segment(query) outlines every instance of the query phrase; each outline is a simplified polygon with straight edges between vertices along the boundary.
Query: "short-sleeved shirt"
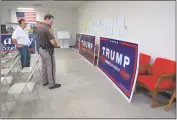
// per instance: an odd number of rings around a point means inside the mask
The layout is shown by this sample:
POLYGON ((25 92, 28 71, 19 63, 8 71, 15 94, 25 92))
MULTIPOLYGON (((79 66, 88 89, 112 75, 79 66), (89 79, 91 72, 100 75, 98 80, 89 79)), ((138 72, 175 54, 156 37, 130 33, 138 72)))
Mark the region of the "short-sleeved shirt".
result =
POLYGON ((29 46, 30 42, 29 36, 27 31, 24 29, 23 30, 20 26, 16 28, 12 35, 12 39, 16 39, 16 40, 18 44, 27 45, 29 46))
POLYGON ((53 32, 50 26, 44 23, 42 23, 37 27, 36 31, 37 41, 37 48, 38 50, 40 46, 43 46, 47 44, 48 45, 52 47, 53 47, 51 43, 50 44, 50 40, 51 40, 55 39, 53 33, 53 32))

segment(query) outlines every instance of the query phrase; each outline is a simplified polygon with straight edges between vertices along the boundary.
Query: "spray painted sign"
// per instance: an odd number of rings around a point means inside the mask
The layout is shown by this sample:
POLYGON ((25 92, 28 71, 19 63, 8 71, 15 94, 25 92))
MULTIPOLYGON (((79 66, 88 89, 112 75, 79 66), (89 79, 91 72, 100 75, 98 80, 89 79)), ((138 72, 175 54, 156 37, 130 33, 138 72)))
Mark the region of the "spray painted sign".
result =
POLYGON ((78 52, 80 47, 80 42, 81 34, 77 33, 79 34, 76 34, 76 42, 74 46, 74 50, 75 48, 78 52))
POLYGON ((79 54, 80 54, 87 59, 90 63, 94 64, 95 52, 95 36, 93 36, 81 34, 80 45, 79 54))

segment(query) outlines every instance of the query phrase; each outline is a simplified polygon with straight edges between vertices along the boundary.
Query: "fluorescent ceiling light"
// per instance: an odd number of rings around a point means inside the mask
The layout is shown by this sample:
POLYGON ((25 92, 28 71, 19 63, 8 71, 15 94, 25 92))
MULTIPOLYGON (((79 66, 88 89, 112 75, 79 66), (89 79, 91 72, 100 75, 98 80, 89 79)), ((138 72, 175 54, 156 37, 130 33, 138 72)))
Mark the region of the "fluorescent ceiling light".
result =
POLYGON ((21 7, 17 8, 17 9, 22 10, 34 10, 34 8, 19 8, 21 7))

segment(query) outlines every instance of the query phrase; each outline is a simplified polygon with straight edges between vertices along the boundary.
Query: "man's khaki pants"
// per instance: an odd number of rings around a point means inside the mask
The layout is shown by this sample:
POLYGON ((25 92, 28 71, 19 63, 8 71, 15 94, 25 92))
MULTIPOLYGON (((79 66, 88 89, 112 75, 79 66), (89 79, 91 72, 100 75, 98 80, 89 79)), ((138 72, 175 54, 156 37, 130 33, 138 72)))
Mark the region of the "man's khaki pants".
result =
POLYGON ((55 58, 54 53, 51 55, 50 55, 48 50, 45 50, 41 48, 39 48, 39 53, 41 57, 42 63, 42 70, 43 84, 49 83, 49 87, 54 86, 55 84, 55 73, 56 69, 55 58))

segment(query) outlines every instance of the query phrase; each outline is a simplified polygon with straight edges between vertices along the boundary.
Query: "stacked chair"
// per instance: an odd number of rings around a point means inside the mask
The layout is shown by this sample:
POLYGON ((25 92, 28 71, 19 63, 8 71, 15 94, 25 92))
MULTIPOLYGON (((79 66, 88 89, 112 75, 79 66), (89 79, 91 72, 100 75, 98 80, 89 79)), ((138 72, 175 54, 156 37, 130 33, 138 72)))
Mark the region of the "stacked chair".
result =
POLYGON ((39 60, 39 56, 37 56, 37 59, 32 67, 26 67, 22 69, 20 60, 20 56, 18 52, 17 51, 8 55, 8 54, 0 60, 4 62, 3 63, 1 69, 1 95, 0 93, 1 101, 1 105, 5 108, 5 112, 6 110, 8 116, 12 113, 13 109, 15 106, 17 102, 19 102, 20 97, 25 93, 28 93, 30 97, 30 99, 29 99, 32 105, 33 107, 34 105, 34 97, 35 97, 33 93, 34 91, 36 94, 38 99, 40 99, 39 93, 38 92, 36 88, 36 83, 37 83, 34 79, 34 74, 38 72, 41 76, 41 73, 38 66, 39 60), (13 99, 13 103, 14 103, 9 109, 8 104, 12 102, 7 102, 6 98, 11 96, 13 99), (23 80, 22 81, 21 76, 26 73, 29 73, 28 79, 27 80, 23 80), (19 79, 18 80, 18 81, 15 80, 19 79))
POLYGON ((4 58, 7 60, 2 59, 2 61, 4 60, 5 62, 2 62, 1 71, 1 77, 2 75, 1 80, 1 84, 9 84, 9 85, 11 84, 14 77, 16 77, 16 74, 14 74, 15 70, 20 69, 20 65, 19 67, 20 62, 20 58, 19 53, 14 54, 13 56, 4 58))

